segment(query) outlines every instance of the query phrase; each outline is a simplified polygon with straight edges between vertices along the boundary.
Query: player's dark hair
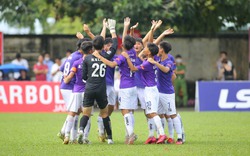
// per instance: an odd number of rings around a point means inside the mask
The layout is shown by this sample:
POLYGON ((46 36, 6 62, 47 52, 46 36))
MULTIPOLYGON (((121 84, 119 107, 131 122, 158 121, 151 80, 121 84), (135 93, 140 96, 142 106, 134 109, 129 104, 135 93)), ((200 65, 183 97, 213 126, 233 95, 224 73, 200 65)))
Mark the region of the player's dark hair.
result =
POLYGON ((93 49, 93 45, 92 41, 85 41, 83 42, 82 42, 81 46, 81 50, 82 50, 84 54, 89 54, 89 52, 93 49))
POLYGON ((88 38, 82 38, 84 39, 79 39, 76 44, 77 48, 78 51, 81 47, 82 42, 87 41, 92 41, 88 38))
POLYGON ((148 43, 147 46, 149 50, 150 51, 152 56, 158 55, 157 54, 159 50, 158 46, 156 44, 152 43, 148 43))
POLYGON ((223 64, 227 64, 228 62, 229 61, 225 58, 220 62, 223 64))
POLYGON ((225 51, 221 51, 220 54, 225 54, 227 57, 227 52, 225 51))
POLYGON ((125 37, 123 43, 124 48, 127 50, 129 50, 133 48, 136 42, 134 38, 128 35, 126 36, 125 37))
POLYGON ((181 58, 183 57, 179 54, 178 54, 174 57, 177 58, 181 58))
POLYGON ((108 37, 109 38, 105 38, 104 45, 111 43, 112 45, 113 41, 112 38, 108 37))
POLYGON ((161 43, 159 44, 161 48, 163 48, 164 51, 167 55, 172 49, 172 48, 171 44, 166 41, 161 41, 163 42, 159 42, 161 43))
POLYGON ((66 52, 67 54, 67 52, 72 53, 72 50, 71 49, 67 49, 66 52))
POLYGON ((141 43, 143 46, 142 38, 135 38, 135 41, 141 43))
POLYGON ((104 38, 103 37, 98 35, 99 36, 95 36, 95 38, 93 40, 93 47, 97 50, 102 50, 102 49, 104 45, 104 38))

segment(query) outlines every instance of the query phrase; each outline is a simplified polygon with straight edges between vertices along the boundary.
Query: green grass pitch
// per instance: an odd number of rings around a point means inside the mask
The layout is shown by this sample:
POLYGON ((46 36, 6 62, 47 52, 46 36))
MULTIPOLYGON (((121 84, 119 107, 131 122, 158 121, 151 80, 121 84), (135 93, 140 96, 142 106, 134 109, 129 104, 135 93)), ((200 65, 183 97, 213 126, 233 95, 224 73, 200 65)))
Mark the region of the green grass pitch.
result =
POLYGON ((180 111, 184 123, 186 136, 186 143, 183 145, 168 145, 164 144, 160 145, 145 145, 143 144, 147 137, 148 133, 146 120, 142 111, 135 111, 135 132, 139 137, 134 145, 124 145, 125 128, 123 118, 120 112, 116 111, 111 116, 112 123, 113 137, 115 144, 109 145, 106 143, 100 143, 97 138, 97 111, 91 119, 92 126, 89 138, 92 144, 88 145, 63 145, 61 140, 58 139, 56 135, 60 129, 67 115, 63 113, 0 113, 0 156, 11 155, 58 155, 62 156, 71 155, 84 155, 88 156, 92 155, 97 156, 119 156, 146 155, 153 156, 172 155, 193 156, 230 155, 234 156, 237 155, 245 156, 250 155, 250 112, 207 112, 201 113, 186 111, 180 111))

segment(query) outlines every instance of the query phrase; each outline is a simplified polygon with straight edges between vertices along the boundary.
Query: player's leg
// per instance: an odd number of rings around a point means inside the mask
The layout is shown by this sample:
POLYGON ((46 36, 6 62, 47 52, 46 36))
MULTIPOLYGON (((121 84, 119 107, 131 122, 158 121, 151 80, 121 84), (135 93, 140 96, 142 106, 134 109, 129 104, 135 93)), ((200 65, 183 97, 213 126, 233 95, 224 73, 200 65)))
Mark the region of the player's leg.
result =
POLYGON ((74 96, 75 94, 75 105, 73 109, 77 110, 77 112, 74 117, 74 119, 73 128, 71 129, 70 136, 70 143, 77 143, 77 135, 78 131, 77 130, 78 126, 79 114, 81 114, 82 108, 82 103, 84 96, 84 92, 78 92, 80 93, 76 92, 78 93, 73 93, 74 96))
MULTIPOLYGON (((163 113, 159 114, 158 114, 161 120, 161 123, 164 130, 165 132, 165 128, 167 123, 165 116, 165 114, 163 113)), ((157 133, 157 138, 158 138, 160 134, 158 130, 157 133)))
POLYGON ((163 93, 159 93, 159 106, 158 113, 160 114, 164 114, 160 116, 163 117, 163 115, 166 120, 165 121, 161 118, 162 124, 165 125, 166 125, 166 121, 167 121, 168 125, 168 129, 169 137, 167 141, 167 143, 174 143, 173 139, 174 135, 174 129, 172 120, 169 115, 168 117, 166 114, 167 110, 170 110, 169 105, 170 107, 170 103, 167 100, 167 95, 163 93))
MULTIPOLYGON (((67 107, 67 106, 69 103, 71 98, 72 90, 68 90, 62 89, 60 90, 62 95, 62 96, 65 103, 66 109, 67 107)), ((64 140, 65 134, 65 130, 67 123, 67 116, 60 131, 57 135, 60 139, 64 140)))
POLYGON ((175 103, 175 94, 167 94, 167 101, 169 101, 170 105, 169 103, 169 108, 167 112, 167 116, 168 114, 171 118, 173 122, 174 128, 177 134, 177 139, 176 144, 181 144, 183 143, 182 138, 182 133, 181 122, 179 118, 177 117, 175 103))
POLYGON ((182 121, 182 119, 179 113, 177 113, 177 117, 179 118, 181 122, 182 134, 182 138, 183 144, 185 141, 186 137, 184 129, 184 125, 182 121))
POLYGON ((83 144, 83 142, 84 132, 87 125, 90 117, 91 115, 92 110, 92 106, 87 106, 89 107, 83 107, 82 109, 83 115, 80 121, 79 131, 78 142, 79 144, 83 144))
MULTIPOLYGON (((67 104, 67 108, 66 108, 69 113, 68 114, 68 120, 65 130, 65 135, 64 144, 68 144, 70 139, 70 142, 73 143, 75 138, 74 139, 74 135, 78 134, 77 133, 77 130, 74 131, 75 117, 75 116, 78 112, 79 109, 81 105, 82 99, 82 93, 72 93, 72 95, 68 105, 67 104), (72 132, 72 137, 70 138, 70 132, 72 132)), ((76 124, 77 126, 77 123, 76 124)))
POLYGON ((100 90, 99 94, 98 92, 98 97, 96 97, 96 100, 98 105, 100 109, 100 113, 99 116, 101 116, 103 121, 104 129, 105 129, 107 134, 108 144, 113 144, 112 136, 111 121, 108 114, 108 107, 107 103, 108 104, 106 91, 106 89, 104 93, 103 90, 100 90))
POLYGON ((111 115, 114 110, 114 109, 116 102, 116 95, 115 90, 113 86, 107 86, 107 93, 108 107, 108 115, 111 116, 111 115))
POLYGON ((167 121, 168 125, 168 129, 169 137, 167 141, 167 143, 171 144, 174 143, 174 128, 173 121, 170 116, 166 115, 165 116, 165 117, 167 121))
POLYGON ((70 140, 70 132, 73 127, 74 119, 74 117, 76 113, 74 112, 68 112, 67 120, 67 124, 65 130, 65 136, 63 144, 68 144, 70 140))
POLYGON ((84 100, 82 109, 82 113, 83 115, 80 121, 79 131, 78 142, 79 144, 83 144, 83 141, 84 131, 88 123, 88 121, 91 115, 93 106, 94 105, 95 95, 94 97, 95 93, 94 92, 89 90, 85 90, 84 96, 84 100))
POLYGON ((135 140, 136 136, 134 133, 134 115, 130 112, 132 111, 136 109, 137 109, 137 102, 136 87, 131 88, 121 89, 119 91, 119 99, 120 105, 119 109, 121 109, 122 114, 124 118, 124 121, 126 129, 127 134, 126 135, 126 139, 125 143, 132 144, 135 140))
POLYGON ((72 144, 76 144, 77 142, 77 137, 78 129, 78 125, 79 115, 81 114, 81 110, 82 110, 80 107, 79 109, 75 116, 74 115, 74 119, 73 128, 71 129, 70 136, 70 143, 72 144))
POLYGON ((162 126, 161 120, 158 114, 157 115, 158 110, 159 100, 159 95, 157 87, 145 87, 145 92, 146 108, 146 112, 147 116, 149 119, 153 119, 157 128, 157 132, 158 130, 160 135, 156 143, 158 144, 163 143, 164 143, 167 137, 166 136, 164 130, 162 126))
MULTIPOLYGON (((90 144, 90 142, 88 138, 91 127, 91 117, 90 117, 84 130, 83 139, 83 144, 90 144)), ((93 111, 93 108, 92 109, 93 111)))

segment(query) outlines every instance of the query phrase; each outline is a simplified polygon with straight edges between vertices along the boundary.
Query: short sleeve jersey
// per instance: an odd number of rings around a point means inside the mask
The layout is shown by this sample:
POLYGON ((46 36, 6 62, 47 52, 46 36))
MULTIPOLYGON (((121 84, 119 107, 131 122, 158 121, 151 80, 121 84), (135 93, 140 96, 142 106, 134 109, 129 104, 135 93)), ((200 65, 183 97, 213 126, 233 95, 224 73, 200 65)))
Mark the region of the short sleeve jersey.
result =
MULTIPOLYGON (((71 69, 73 64, 76 60, 78 60, 83 57, 82 53, 78 51, 76 51, 70 55, 62 65, 61 64, 60 71, 64 72, 63 73, 63 75, 69 75, 71 69)), ((76 80, 76 77, 74 76, 69 83, 65 84, 62 78, 60 88, 63 89, 69 90, 73 90, 74 84, 76 80)))
POLYGON ((74 72, 75 74, 76 80, 74 85, 73 92, 84 92, 85 88, 85 83, 82 79, 82 66, 83 60, 81 57, 80 59, 74 62, 72 68, 71 67, 71 72, 74 72))
POLYGON ((169 94, 173 94, 174 92, 174 88, 172 82, 173 66, 174 66, 172 61, 169 59, 165 59, 165 60, 158 62, 162 65, 166 67, 170 68, 169 72, 165 73, 158 68, 157 69, 157 87, 160 93, 169 94))
MULTIPOLYGON (((135 79, 134 72, 130 71, 130 69, 127 62, 126 58, 122 55, 118 55, 118 56, 115 60, 115 61, 119 67, 121 77, 120 82, 120 87, 121 89, 126 88, 130 88, 135 87, 135 79)), ((132 63, 134 64, 132 65, 135 65, 136 55, 136 51, 132 48, 131 50, 127 51, 128 54, 132 63)))
POLYGON ((144 85, 148 87, 152 87, 157 85, 156 80, 156 65, 152 64, 151 63, 147 61, 142 61, 144 62, 140 65, 135 67, 140 71, 141 71, 141 79, 144 85))
MULTIPOLYGON (((141 70, 137 70, 139 71, 135 72, 135 82, 137 87, 140 88, 145 88, 145 86, 141 79, 142 70, 141 72, 141 70)), ((135 65, 137 66, 142 64, 144 62, 138 57, 136 57, 135 65)))

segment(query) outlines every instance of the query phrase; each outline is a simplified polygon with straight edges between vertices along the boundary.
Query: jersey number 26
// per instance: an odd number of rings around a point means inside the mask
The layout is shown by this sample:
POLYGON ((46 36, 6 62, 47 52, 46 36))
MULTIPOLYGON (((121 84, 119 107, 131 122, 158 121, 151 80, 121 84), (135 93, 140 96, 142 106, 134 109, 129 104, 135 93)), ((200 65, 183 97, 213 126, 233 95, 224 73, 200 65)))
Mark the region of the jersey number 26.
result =
POLYGON ((91 76, 92 77, 104 77, 105 75, 106 69, 106 65, 105 64, 101 64, 99 65, 98 63, 94 63, 92 66, 92 67, 94 70, 91 76))

